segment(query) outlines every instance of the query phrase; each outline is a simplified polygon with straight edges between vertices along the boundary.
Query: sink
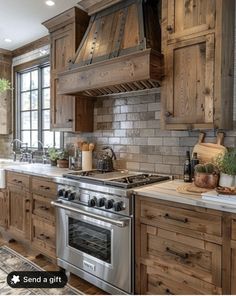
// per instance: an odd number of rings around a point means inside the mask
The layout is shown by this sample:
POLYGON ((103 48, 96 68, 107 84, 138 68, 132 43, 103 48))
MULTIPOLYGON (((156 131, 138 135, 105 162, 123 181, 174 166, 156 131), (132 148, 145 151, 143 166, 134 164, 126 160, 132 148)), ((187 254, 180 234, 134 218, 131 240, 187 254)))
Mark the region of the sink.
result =
POLYGON ((6 187, 5 168, 13 165, 16 164, 17 164, 18 166, 19 162, 13 162, 13 160, 9 159, 1 159, 0 157, 0 189, 4 189, 6 187))

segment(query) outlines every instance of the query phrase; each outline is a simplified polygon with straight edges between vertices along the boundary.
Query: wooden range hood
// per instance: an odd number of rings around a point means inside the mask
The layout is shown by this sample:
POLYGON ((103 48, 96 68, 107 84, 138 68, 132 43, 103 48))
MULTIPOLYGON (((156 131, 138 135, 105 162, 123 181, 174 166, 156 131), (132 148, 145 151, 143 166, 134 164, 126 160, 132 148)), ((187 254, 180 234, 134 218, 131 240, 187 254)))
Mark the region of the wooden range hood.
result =
MULTIPOLYGON (((93 13, 91 17, 89 25, 84 37, 75 55, 74 59, 69 62, 67 71, 59 73, 58 93, 72 95, 100 96, 133 91, 155 88, 160 86, 163 72, 163 58, 160 52, 161 48, 161 30, 158 16, 159 8, 159 1, 155 0, 132 0, 114 1, 116 4, 109 7, 106 2, 112 3, 112 1, 105 0, 95 0, 99 11, 89 10, 92 7, 82 7, 93 13)), ((84 3, 89 3, 84 0, 80 0, 79 3, 81 7, 84 3)))

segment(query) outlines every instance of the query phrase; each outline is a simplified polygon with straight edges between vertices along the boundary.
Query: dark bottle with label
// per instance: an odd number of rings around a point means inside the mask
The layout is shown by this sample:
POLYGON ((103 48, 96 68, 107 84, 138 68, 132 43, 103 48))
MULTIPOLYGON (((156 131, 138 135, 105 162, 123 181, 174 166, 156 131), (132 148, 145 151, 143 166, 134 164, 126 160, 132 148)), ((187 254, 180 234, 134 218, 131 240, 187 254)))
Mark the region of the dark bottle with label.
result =
POLYGON ((192 181, 191 174, 191 168, 190 155, 190 151, 187 151, 186 154, 186 158, 184 164, 184 182, 190 182, 192 181))
POLYGON ((191 162, 191 177, 193 181, 194 175, 194 173, 195 167, 198 163, 199 165, 199 159, 197 157, 197 153, 195 152, 194 151, 193 156, 191 162))

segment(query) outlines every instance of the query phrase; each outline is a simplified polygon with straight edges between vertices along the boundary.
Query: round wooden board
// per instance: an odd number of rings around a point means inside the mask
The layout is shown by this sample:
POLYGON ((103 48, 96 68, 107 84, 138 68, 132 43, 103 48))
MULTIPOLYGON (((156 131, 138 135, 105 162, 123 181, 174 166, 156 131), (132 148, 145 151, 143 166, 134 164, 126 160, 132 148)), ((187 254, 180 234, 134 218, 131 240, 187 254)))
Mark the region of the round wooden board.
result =
POLYGON ((185 194, 191 194, 197 196, 199 196, 199 194, 210 191, 210 189, 202 188, 195 186, 194 183, 189 183, 191 184, 184 184, 180 186, 179 185, 176 189, 177 192, 185 194))

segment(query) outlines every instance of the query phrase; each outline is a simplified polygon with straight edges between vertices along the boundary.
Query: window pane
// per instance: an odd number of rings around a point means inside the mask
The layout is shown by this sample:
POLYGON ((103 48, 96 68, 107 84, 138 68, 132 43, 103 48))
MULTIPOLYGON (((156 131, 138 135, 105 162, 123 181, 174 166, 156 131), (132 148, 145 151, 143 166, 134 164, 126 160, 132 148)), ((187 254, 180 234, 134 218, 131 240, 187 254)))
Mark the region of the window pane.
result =
POLYGON ((30 129, 30 112, 22 112, 21 115, 21 129, 23 130, 30 129))
POLYGON ((49 87, 50 85, 50 67, 44 67, 42 70, 42 81, 43 79, 42 86, 45 87, 49 87))
POLYGON ((37 148, 38 146, 38 132, 36 131, 32 131, 31 134, 31 138, 32 144, 31 142, 31 147, 37 148))
POLYGON ((43 142, 45 146, 49 146, 52 147, 54 143, 53 142, 53 132, 49 131, 45 131, 41 134, 43 134, 43 142))
POLYGON ((38 109, 38 91, 32 91, 31 96, 32 102, 32 106, 31 107, 33 110, 38 109))
POLYGON ((55 146, 56 148, 60 148, 60 132, 55 132, 55 146))
POLYGON ((22 93, 21 96, 21 109, 22 111, 26 110, 30 110, 30 92, 24 92, 26 93, 22 93))
POLYGON ((34 70, 36 71, 31 72, 31 89, 37 89, 38 87, 38 70, 34 70))
POLYGON ((42 128, 43 130, 48 129, 50 129, 50 110, 43 110, 42 115, 42 128))
POLYGON ((42 93, 42 108, 45 109, 50 108, 50 89, 48 88, 46 89, 44 89, 42 93))
POLYGON ((22 131, 21 134, 21 138, 24 143, 28 143, 29 147, 30 145, 30 131, 22 131))
POLYGON ((30 73, 25 73, 21 75, 21 91, 31 90, 30 89, 30 73))
POLYGON ((31 114, 31 129, 38 129, 38 111, 33 111, 31 114))

